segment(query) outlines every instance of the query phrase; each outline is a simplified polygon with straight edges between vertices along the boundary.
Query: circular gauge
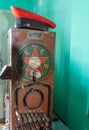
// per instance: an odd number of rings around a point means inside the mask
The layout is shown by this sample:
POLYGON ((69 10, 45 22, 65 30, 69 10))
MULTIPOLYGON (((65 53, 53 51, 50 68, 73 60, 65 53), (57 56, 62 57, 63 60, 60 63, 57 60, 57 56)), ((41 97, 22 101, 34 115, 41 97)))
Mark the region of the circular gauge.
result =
POLYGON ((18 72, 20 76, 24 77, 26 79, 30 79, 32 80, 35 73, 35 78, 38 79, 42 78, 49 72, 51 65, 51 57, 50 53, 47 48, 42 45, 38 44, 29 44, 31 45, 27 45, 19 51, 16 57, 16 67, 18 72))
POLYGON ((25 108, 32 110, 30 109, 35 109, 39 108, 42 104, 44 100, 44 96, 42 92, 39 90, 31 88, 30 91, 28 91, 25 95, 23 99, 23 103, 24 107, 27 107, 25 108))

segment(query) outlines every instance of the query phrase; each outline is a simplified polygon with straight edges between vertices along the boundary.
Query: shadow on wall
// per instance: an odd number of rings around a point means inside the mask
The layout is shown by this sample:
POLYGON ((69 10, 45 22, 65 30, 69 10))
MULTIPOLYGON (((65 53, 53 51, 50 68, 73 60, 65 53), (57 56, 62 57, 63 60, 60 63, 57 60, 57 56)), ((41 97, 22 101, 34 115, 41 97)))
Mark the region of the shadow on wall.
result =
POLYGON ((71 0, 65 1, 66 0, 62 0, 64 1, 58 0, 55 2, 55 0, 51 0, 53 1, 48 1, 48 6, 50 7, 51 5, 51 8, 48 8, 48 17, 53 20, 56 24, 56 28, 54 30, 56 33, 56 38, 55 55, 55 75, 54 92, 54 110, 65 123, 66 125, 67 123, 68 106, 69 90, 70 89, 69 82, 69 78, 70 60, 70 52, 71 34, 71 0))
POLYGON ((87 121, 87 111, 86 113, 87 107, 88 91, 87 86, 89 83, 86 85, 87 81, 86 83, 83 83, 84 80, 83 79, 82 70, 83 72, 82 68, 82 64, 79 64, 75 61, 71 60, 70 67, 70 86, 71 86, 69 90, 69 94, 68 105, 69 106, 68 109, 68 122, 67 120, 68 125, 71 130, 85 130, 87 121))

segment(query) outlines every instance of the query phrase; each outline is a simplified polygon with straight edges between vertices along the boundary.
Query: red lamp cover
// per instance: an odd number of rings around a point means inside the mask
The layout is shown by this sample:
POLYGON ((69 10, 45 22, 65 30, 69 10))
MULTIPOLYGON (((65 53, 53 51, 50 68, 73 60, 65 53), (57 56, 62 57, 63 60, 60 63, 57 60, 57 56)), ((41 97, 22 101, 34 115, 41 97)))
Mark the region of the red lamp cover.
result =
POLYGON ((17 18, 26 18, 36 20, 36 21, 44 23, 49 25, 49 27, 54 28, 56 27, 56 24, 48 19, 41 16, 32 12, 25 10, 21 8, 19 8, 15 6, 11 6, 11 8, 12 12, 16 19, 17 18))

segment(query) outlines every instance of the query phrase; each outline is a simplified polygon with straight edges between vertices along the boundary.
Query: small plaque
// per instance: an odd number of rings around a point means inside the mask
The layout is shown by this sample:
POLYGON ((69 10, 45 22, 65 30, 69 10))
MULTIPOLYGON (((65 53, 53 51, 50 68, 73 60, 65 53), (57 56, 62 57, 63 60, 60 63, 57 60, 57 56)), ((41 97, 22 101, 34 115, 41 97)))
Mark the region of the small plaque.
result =
POLYGON ((27 38, 28 37, 31 39, 42 39, 42 32, 28 32, 27 34, 27 38))

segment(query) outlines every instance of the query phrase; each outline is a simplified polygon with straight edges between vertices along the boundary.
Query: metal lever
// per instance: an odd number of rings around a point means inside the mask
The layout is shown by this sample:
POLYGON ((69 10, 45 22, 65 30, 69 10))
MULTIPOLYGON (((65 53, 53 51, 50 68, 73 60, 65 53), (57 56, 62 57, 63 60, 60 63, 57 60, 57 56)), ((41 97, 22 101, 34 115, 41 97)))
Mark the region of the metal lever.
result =
POLYGON ((33 81, 36 82, 36 73, 37 72, 33 71, 33 81))
POLYGON ((0 73, 0 78, 4 80, 11 79, 11 66, 5 65, 2 69, 0 73))

